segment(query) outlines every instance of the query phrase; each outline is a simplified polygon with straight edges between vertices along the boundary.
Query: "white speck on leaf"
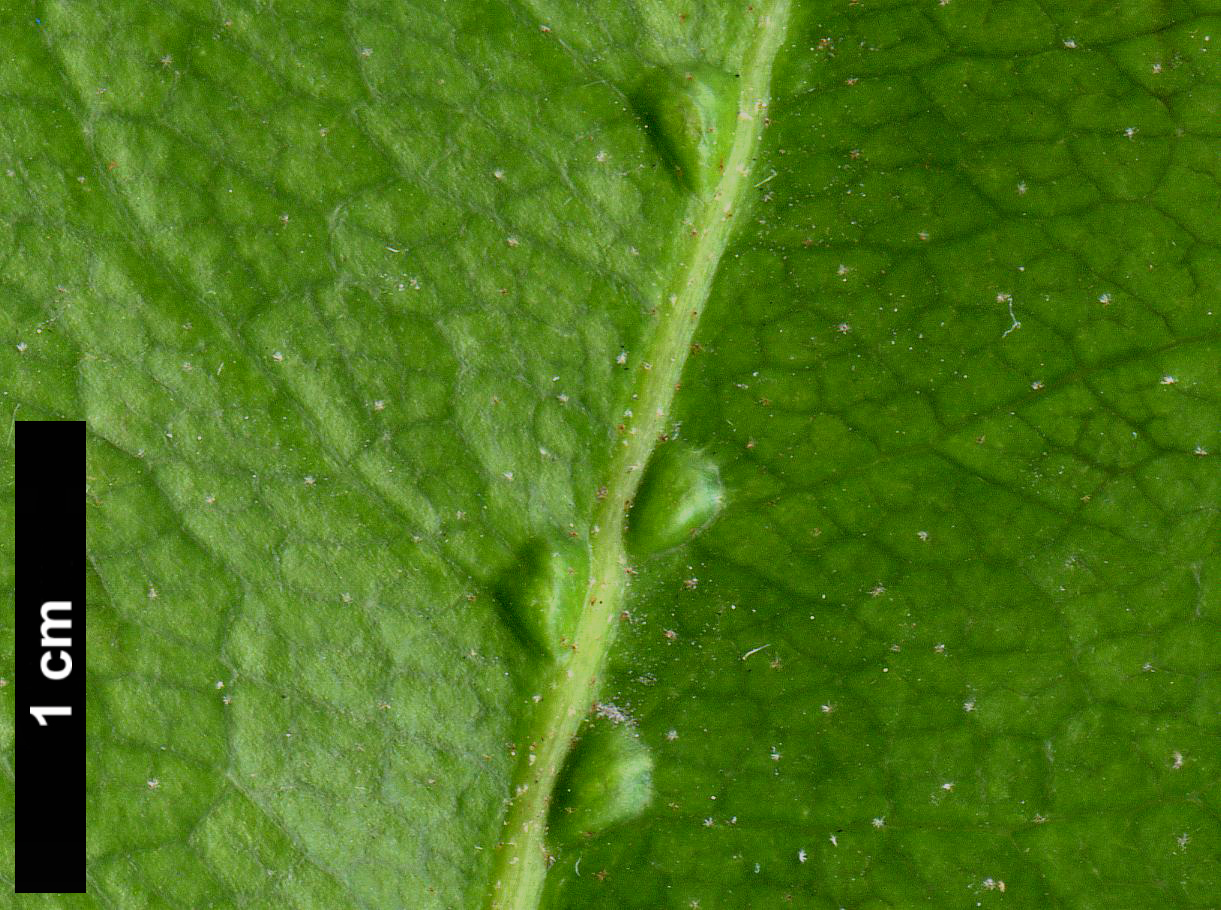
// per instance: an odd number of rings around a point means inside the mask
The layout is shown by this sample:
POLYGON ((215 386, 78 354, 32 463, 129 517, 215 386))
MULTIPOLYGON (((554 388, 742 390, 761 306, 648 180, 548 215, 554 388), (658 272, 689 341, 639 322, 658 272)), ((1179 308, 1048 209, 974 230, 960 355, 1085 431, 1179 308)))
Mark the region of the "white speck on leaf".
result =
POLYGON ((630 719, 619 707, 612 703, 603 703, 599 702, 594 705, 595 712, 600 716, 609 720, 615 724, 627 723, 630 719))
POLYGON ((1008 294, 998 294, 997 298, 999 302, 1006 302, 1008 306, 1008 311, 1011 321, 1011 326, 1003 332, 1002 338, 1006 337, 1014 331, 1020 329, 1022 324, 1015 315, 1013 307, 1012 296, 1008 294))

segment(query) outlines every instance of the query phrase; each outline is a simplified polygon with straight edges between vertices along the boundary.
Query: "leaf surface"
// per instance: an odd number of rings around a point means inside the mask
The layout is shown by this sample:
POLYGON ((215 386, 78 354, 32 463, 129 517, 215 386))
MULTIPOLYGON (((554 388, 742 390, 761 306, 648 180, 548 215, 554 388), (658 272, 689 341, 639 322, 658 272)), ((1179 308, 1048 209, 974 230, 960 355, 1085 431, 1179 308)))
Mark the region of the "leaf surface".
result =
MULTIPOLYGON (((15 898, 15 906, 155 908, 756 907, 1210 907, 1221 884, 1217 647, 1218 226, 1216 20, 1204 8, 1140 2, 1112 10, 953 1, 942 4, 623 4, 590 10, 558 3, 45 4, 0 26, 10 64, 0 69, 1 392, 12 418, 88 420, 89 895, 15 898)), ((11 723, 1 719, 4 876, 13 864, 11 723)))

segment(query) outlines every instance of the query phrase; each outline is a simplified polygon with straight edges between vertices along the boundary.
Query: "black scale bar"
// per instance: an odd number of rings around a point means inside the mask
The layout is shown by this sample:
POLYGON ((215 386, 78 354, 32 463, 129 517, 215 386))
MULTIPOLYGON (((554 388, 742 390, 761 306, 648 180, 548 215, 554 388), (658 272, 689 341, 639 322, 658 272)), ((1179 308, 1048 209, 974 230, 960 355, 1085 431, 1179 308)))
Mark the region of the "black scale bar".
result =
POLYGON ((77 893, 85 891, 85 509, 82 485, 85 473, 85 422, 17 421, 15 431, 15 770, 15 891, 30 893, 77 893))

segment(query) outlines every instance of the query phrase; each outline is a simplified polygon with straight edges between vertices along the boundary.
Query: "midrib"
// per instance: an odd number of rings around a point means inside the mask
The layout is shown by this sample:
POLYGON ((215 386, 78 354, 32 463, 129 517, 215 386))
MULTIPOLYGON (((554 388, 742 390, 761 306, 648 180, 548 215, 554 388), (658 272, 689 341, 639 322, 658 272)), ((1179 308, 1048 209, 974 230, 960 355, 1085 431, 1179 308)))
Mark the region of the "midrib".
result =
POLYGON ((585 603, 570 652, 548 666, 526 743, 521 743, 511 799, 497 851, 489 897, 490 910, 537 910, 548 863, 545 838, 548 809, 555 783, 576 734, 597 695, 599 677, 616 630, 629 568, 624 542, 624 513, 635 495, 644 468, 664 428, 700 316, 750 183, 750 166, 758 147, 768 101, 772 66, 787 23, 790 0, 776 0, 764 6, 740 72, 739 115, 729 155, 717 184, 691 204, 683 228, 687 242, 676 259, 675 277, 657 307, 656 325, 645 352, 633 362, 637 379, 609 466, 606 493, 596 510, 591 534, 591 564, 585 603))

